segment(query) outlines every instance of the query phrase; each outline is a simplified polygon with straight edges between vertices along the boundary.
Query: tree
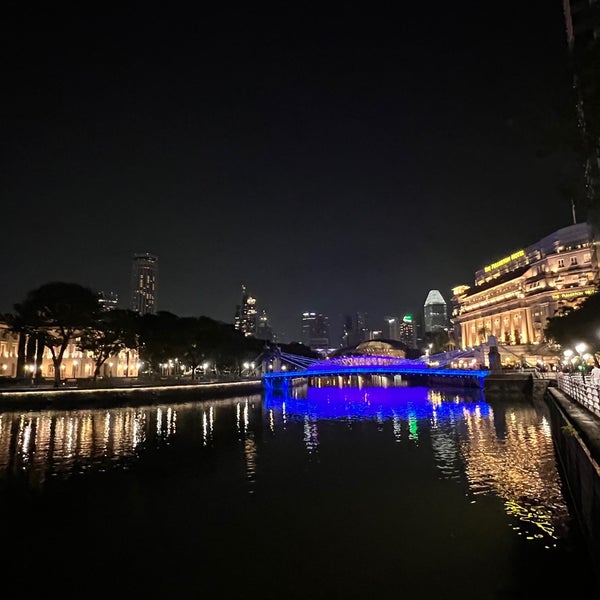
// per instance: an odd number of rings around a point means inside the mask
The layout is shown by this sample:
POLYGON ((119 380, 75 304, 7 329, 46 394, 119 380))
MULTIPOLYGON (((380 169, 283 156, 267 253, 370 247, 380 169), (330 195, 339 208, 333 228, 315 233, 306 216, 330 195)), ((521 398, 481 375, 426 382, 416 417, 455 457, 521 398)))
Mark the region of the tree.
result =
POLYGON ((64 354, 69 343, 93 326, 97 319, 100 309, 97 293, 86 287, 74 283, 50 282, 30 292, 22 303, 14 304, 15 314, 8 317, 9 325, 13 331, 37 337, 38 341, 49 349, 54 367, 54 386, 59 387, 61 378, 60 369, 64 354))
POLYGON ((477 333, 482 343, 485 343, 487 340, 490 333, 491 335, 491 331, 490 329, 487 325, 484 325, 478 329, 477 333))
POLYGON ((179 320, 178 316, 167 311, 160 311, 156 314, 145 314, 139 318, 139 340, 140 358, 147 362, 153 372, 160 372, 160 365, 168 363, 169 360, 175 358, 181 350, 177 343, 177 324, 179 320))
POLYGON ((105 311, 100 314, 93 326, 83 332, 80 338, 79 346, 80 350, 90 352, 93 358, 95 367, 92 381, 96 381, 102 366, 110 356, 116 355, 124 349, 137 347, 137 313, 129 310, 115 309, 116 310, 105 311))
POLYGON ((596 292, 578 306, 565 309, 547 321, 544 331, 546 338, 562 346, 571 346, 579 342, 584 342, 592 351, 597 351, 600 347, 600 293, 596 292))
POLYGON ((181 356, 189 366, 191 370, 191 379, 195 379, 197 369, 214 352, 219 340, 218 323, 208 317, 203 316, 196 318, 192 317, 180 318, 177 324, 177 344, 181 351, 181 356))

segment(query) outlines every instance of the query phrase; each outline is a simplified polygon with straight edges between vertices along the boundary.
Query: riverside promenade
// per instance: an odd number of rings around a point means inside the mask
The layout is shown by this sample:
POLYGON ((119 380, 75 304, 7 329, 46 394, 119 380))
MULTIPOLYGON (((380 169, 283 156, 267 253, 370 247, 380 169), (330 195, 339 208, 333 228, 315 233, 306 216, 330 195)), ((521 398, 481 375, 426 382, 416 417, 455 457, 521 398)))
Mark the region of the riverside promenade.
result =
POLYGON ((0 388, 0 410, 30 410, 53 409, 102 408, 125 406, 135 406, 164 403, 188 402, 207 398, 211 399, 246 394, 260 394, 263 386, 260 378, 246 378, 236 380, 218 381, 214 380, 206 381, 176 380, 144 383, 132 379, 104 381, 96 385, 64 381, 64 385, 57 388, 47 383, 36 385, 23 385, 0 388))

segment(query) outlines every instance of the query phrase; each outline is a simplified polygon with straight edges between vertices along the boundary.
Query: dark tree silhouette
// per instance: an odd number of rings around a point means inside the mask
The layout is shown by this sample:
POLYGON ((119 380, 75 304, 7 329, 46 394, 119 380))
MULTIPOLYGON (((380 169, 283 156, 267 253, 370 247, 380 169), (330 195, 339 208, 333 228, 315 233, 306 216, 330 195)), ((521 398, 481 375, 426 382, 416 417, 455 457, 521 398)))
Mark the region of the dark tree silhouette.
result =
POLYGON ((61 378, 60 369, 64 354, 69 342, 80 336, 95 324, 100 310, 97 293, 86 287, 74 283, 50 282, 28 293, 24 301, 14 305, 15 313, 8 316, 7 320, 12 331, 38 338, 38 342, 50 350, 54 368, 54 386, 59 387, 61 378))
POLYGON ((544 332, 548 339, 562 346, 572 346, 579 342, 584 342, 596 355, 600 347, 600 293, 596 292, 578 306, 565 308, 558 314, 548 320, 544 332))
POLYGON ((139 315, 133 311, 120 309, 101 312, 93 326, 83 332, 80 338, 79 346, 80 350, 90 352, 94 361, 94 367, 93 381, 96 381, 102 366, 110 356, 115 356, 121 351, 128 348, 136 348, 138 344, 137 325, 139 315))

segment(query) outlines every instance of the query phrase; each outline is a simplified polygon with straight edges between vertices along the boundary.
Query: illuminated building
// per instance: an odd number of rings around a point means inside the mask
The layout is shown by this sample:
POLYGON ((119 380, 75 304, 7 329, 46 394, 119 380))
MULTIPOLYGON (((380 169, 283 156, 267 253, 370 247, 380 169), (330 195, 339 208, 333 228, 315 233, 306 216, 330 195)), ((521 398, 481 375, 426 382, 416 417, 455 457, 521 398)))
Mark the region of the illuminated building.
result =
POLYGON ((247 292, 246 287, 242 284, 242 298, 241 305, 236 306, 236 311, 234 319, 234 325, 235 329, 242 332, 245 337, 250 337, 255 336, 257 328, 257 318, 256 299, 247 292))
POLYGON ((399 341, 403 342, 408 348, 413 349, 417 349, 417 334, 415 324, 414 324, 412 315, 408 314, 403 317, 402 321, 399 325, 399 341))
POLYGON ((426 334, 447 330, 449 325, 446 303, 439 290, 431 290, 428 294, 424 304, 424 330, 426 334))
POLYGON ((118 302, 118 295, 113 292, 108 292, 106 293, 101 291, 98 295, 99 297, 99 302, 100 306, 103 311, 109 311, 117 308, 118 302))
POLYGON ((309 347, 313 350, 326 350, 330 348, 330 343, 329 320, 327 316, 320 313, 310 312, 304 312, 302 315, 302 333, 301 338, 304 345, 309 347))
MULTIPOLYGON (((54 366, 50 349, 46 347, 34 346, 35 338, 24 334, 12 333, 6 323, 0 323, 0 377, 19 378, 31 378, 35 371, 39 377, 49 379, 54 378, 54 366), (19 350, 20 346, 22 354, 19 361, 19 350)), ((91 351, 81 351, 78 347, 79 339, 73 339, 69 343, 65 351, 61 365, 61 379, 74 379, 91 378, 94 373, 95 366, 91 351)), ((140 365, 138 352, 134 349, 124 349, 115 355, 111 355, 102 366, 100 372, 100 377, 137 377, 140 365)))
POLYGON ((342 338, 341 343, 342 347, 349 347, 355 345, 360 342, 370 338, 370 333, 367 327, 367 313, 357 312, 353 315, 344 315, 342 327, 342 338))
POLYGON ((147 253, 141 254, 134 254, 132 265, 131 284, 131 310, 140 314, 155 314, 157 310, 158 272, 158 257, 147 253))
POLYGON ((386 316, 384 319, 387 325, 386 330, 386 339, 400 341, 400 319, 396 316, 386 316))
MULTIPOLYGON (((87 379, 93 377, 95 368, 94 360, 91 352, 81 351, 78 347, 78 340, 71 340, 67 347, 60 367, 61 371, 61 379, 87 379)), ((107 378, 137 377, 139 369, 139 356, 136 349, 125 349, 109 357, 100 368, 99 377, 107 378)), ((54 365, 49 348, 44 348, 41 366, 41 376, 50 379, 54 378, 54 365)))
POLYGON ((19 340, 19 334, 11 332, 7 324, 0 322, 0 378, 6 377, 13 378, 17 377, 18 350, 19 340))
POLYGON ((554 316, 559 308, 576 305, 595 292, 598 273, 592 262, 592 239, 590 226, 585 223, 568 226, 553 233, 525 249, 518 250, 476 272, 474 286, 460 285, 453 289, 452 323, 462 348, 476 346, 487 340, 489 335, 494 335, 500 344, 513 345, 539 344, 545 342, 544 331, 547 319, 554 316))
POLYGON ((271 327, 269 323, 268 317, 265 310, 262 310, 261 314, 258 319, 256 329, 256 338, 271 341, 273 340, 273 332, 271 327))

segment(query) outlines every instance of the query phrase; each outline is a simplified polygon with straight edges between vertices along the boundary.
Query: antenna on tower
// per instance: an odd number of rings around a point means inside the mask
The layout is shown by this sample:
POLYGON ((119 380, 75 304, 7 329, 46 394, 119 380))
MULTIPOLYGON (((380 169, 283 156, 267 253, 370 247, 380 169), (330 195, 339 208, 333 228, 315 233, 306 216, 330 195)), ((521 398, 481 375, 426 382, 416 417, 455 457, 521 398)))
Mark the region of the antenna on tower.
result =
POLYGON ((575 203, 573 198, 571 201, 572 214, 573 220, 573 224, 575 224, 577 223, 576 218, 575 203))

